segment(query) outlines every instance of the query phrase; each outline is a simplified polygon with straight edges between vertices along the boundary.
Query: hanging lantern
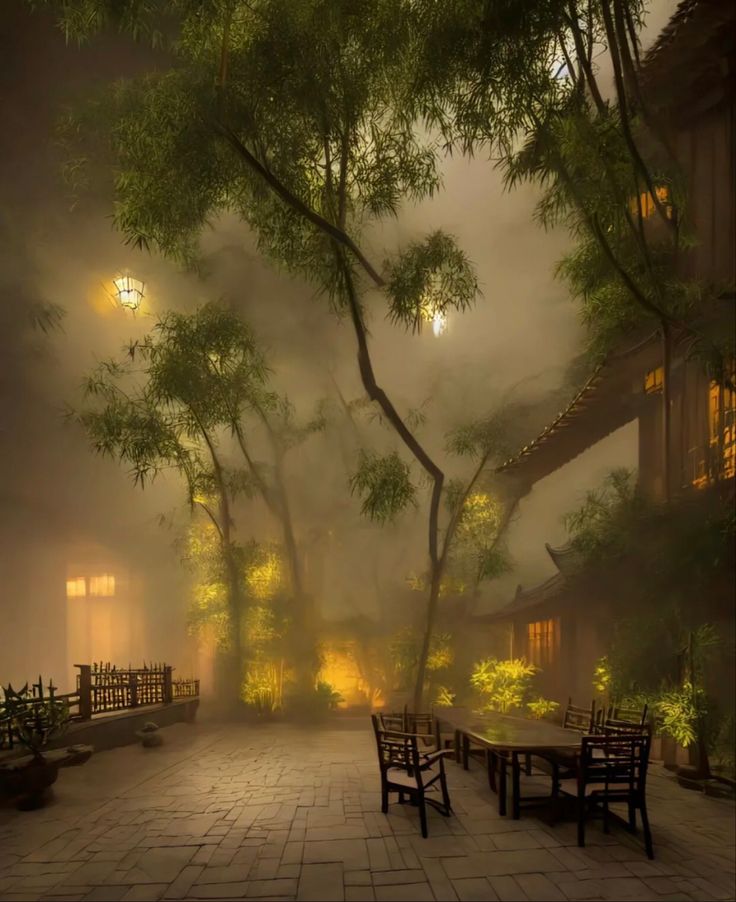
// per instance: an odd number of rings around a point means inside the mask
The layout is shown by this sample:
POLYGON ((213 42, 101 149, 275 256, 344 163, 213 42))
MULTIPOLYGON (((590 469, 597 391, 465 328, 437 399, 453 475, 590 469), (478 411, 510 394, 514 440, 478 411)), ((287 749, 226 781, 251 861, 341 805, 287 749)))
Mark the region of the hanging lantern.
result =
POLYGON ((434 336, 437 337, 444 333, 447 327, 447 317, 445 313, 437 309, 432 318, 432 328, 434 336))
POLYGON ((144 284, 143 282, 128 275, 124 275, 112 280, 115 287, 115 295, 120 306, 131 310, 136 311, 139 307, 144 294, 144 284))

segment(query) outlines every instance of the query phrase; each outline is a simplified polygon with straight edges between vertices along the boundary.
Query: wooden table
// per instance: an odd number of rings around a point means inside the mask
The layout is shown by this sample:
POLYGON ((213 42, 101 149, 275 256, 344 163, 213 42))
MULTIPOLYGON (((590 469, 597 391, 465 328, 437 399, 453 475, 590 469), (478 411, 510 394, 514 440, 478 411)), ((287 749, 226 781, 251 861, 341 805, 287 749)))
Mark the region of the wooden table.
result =
POLYGON ((444 723, 454 732, 456 759, 461 762, 464 768, 468 769, 472 744, 485 752, 490 787, 499 797, 499 815, 506 815, 507 801, 507 766, 511 764, 512 790, 512 817, 517 820, 520 815, 520 758, 535 755, 558 752, 572 757, 580 751, 582 734, 542 720, 534 720, 495 713, 477 714, 463 708, 445 708, 434 711, 439 728, 444 723))

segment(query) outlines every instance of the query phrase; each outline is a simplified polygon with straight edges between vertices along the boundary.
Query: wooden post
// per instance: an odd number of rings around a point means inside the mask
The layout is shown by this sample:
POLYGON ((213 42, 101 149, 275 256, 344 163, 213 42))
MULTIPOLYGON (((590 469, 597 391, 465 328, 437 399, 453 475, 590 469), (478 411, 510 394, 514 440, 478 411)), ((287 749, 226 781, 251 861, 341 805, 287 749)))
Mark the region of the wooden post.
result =
POLYGON ((131 673, 129 684, 130 700, 129 698, 131 708, 137 707, 139 703, 138 698, 138 677, 136 673, 131 673))
POLYGON ((83 665, 75 665, 80 671, 77 677, 79 697, 79 709, 80 719, 85 720, 89 720, 92 716, 91 665, 85 664, 83 665))
POLYGON ((173 702, 173 692, 172 671, 172 667, 169 665, 164 665, 163 672, 163 701, 165 704, 169 704, 173 702))

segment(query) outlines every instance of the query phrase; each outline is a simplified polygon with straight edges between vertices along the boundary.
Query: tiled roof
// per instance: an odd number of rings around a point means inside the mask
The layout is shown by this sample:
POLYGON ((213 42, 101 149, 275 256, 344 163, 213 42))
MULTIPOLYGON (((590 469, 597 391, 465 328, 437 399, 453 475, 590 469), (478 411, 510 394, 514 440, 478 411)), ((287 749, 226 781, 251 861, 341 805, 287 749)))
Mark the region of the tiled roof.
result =
POLYGON ((550 459, 548 468, 539 464, 533 475, 532 482, 553 471, 637 415, 629 409, 626 402, 631 400, 631 392, 623 392, 621 379, 626 380, 627 374, 621 365, 623 361, 635 357, 637 353, 652 346, 658 335, 656 331, 648 334, 641 340, 608 357, 605 362, 598 366, 569 404, 540 434, 516 454, 496 468, 496 472, 505 472, 528 466, 530 460, 547 455, 550 459), (564 432, 576 432, 575 440, 561 438, 564 432))

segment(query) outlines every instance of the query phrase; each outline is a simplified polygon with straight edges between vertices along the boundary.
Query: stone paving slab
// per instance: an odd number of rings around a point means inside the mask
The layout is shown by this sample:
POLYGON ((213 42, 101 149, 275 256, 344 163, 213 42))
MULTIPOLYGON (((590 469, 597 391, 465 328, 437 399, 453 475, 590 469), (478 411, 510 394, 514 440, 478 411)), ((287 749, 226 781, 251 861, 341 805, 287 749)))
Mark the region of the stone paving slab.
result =
POLYGON ((638 839, 617 828, 607 836, 595 821, 586 830, 586 849, 577 848, 574 824, 549 825, 526 811, 519 821, 499 817, 481 767, 465 772, 450 761, 447 772, 455 815, 447 820, 431 809, 428 840, 421 838, 417 813, 411 806, 392 804, 388 815, 382 815, 373 737, 368 722, 353 729, 338 725, 319 730, 280 725, 178 725, 163 729, 166 744, 154 750, 128 747, 97 754, 83 767, 61 772, 53 802, 39 812, 0 811, 0 900, 69 900, 143 902, 162 900, 343 900, 347 902, 415 900, 676 900, 734 900, 734 805, 682 790, 665 772, 652 768, 648 792, 656 859, 649 862, 638 839))

